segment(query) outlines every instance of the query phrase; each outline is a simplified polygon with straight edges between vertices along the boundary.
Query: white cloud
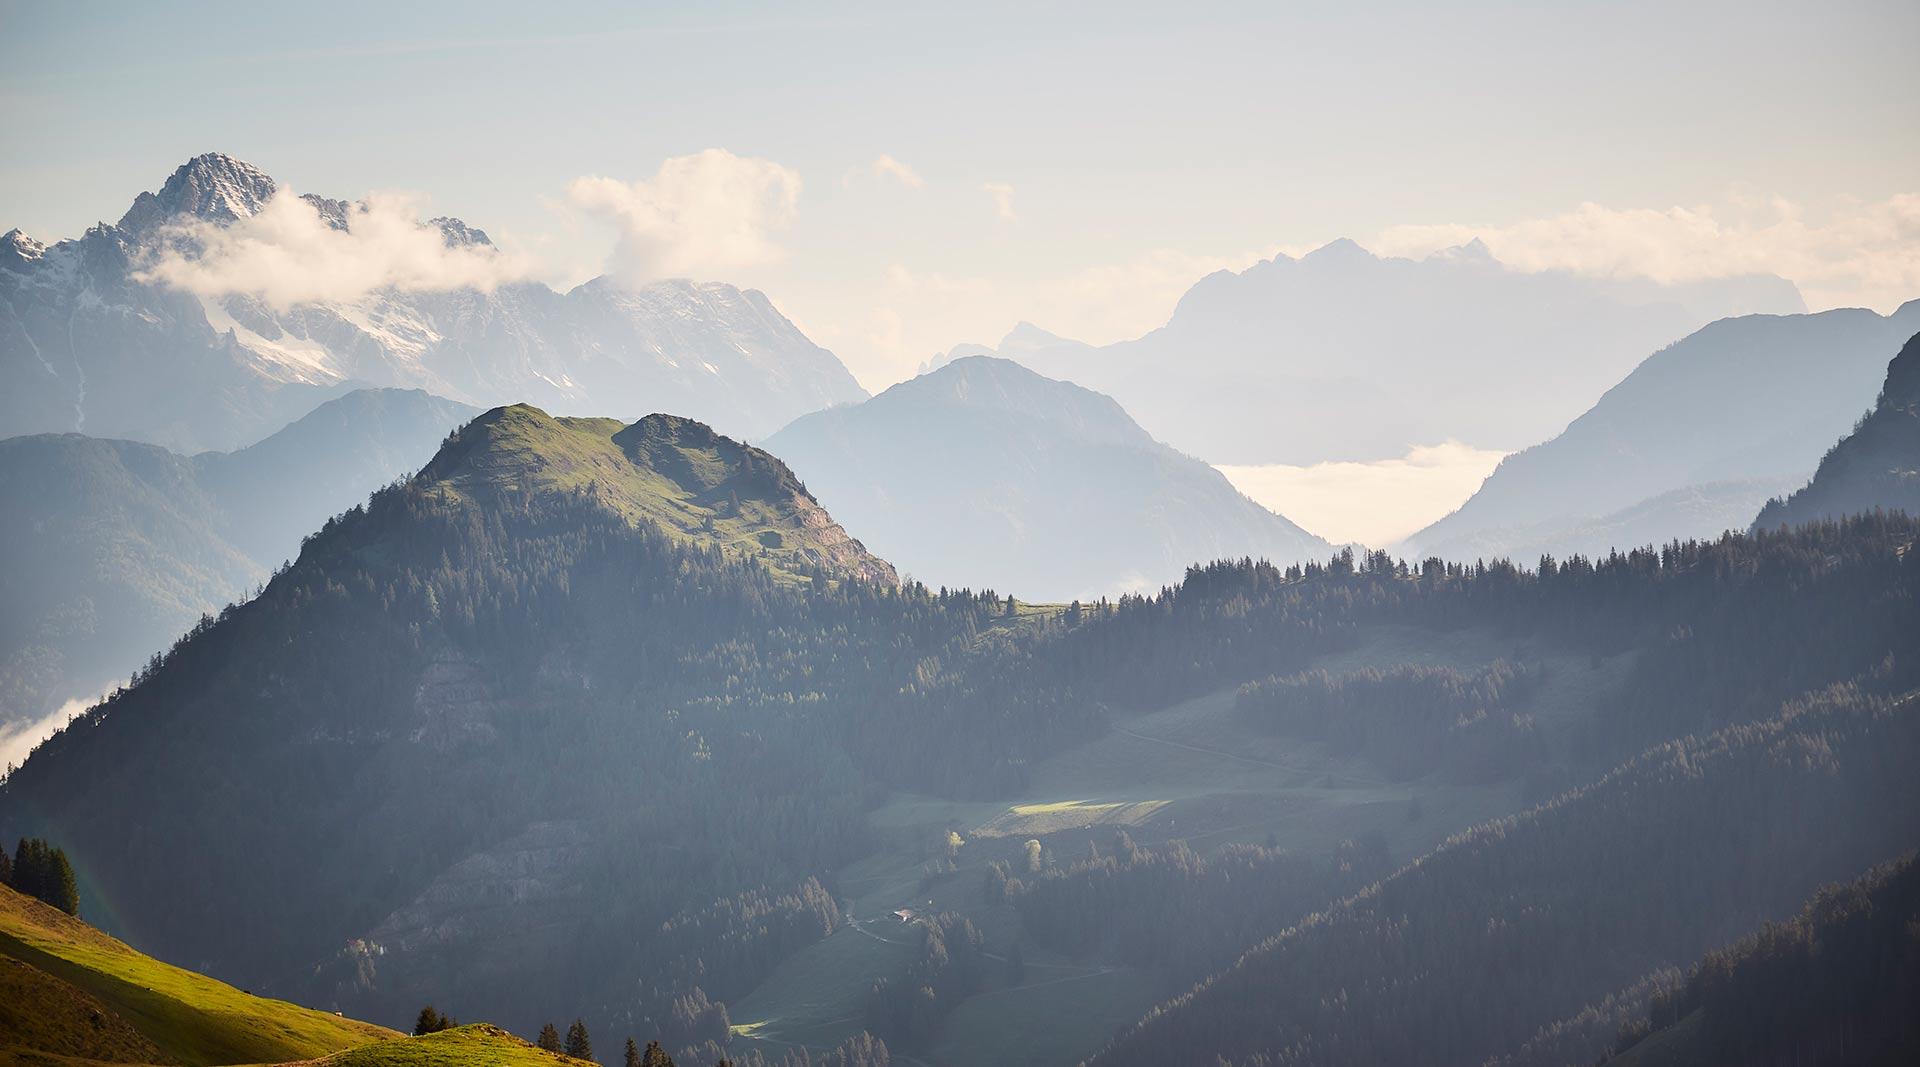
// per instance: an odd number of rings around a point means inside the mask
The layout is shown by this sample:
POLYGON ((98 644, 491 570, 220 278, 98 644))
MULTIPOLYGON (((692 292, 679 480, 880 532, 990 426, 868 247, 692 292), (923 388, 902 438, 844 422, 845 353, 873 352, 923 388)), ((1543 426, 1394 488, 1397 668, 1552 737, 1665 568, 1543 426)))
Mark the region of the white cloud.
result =
POLYGON ((1920 295, 1920 193, 1903 193, 1875 203, 1843 198, 1817 214, 1783 198, 1728 197, 1724 203, 1661 209, 1619 209, 1588 202, 1560 215, 1503 225, 1406 225, 1387 228, 1373 247, 1382 254, 1419 255, 1479 236, 1500 261, 1524 270, 1563 269, 1605 276, 1642 276, 1665 282, 1691 281, 1749 273, 1774 273, 1797 284, 1812 308, 1864 305, 1885 311, 1920 295))
POLYGON ((982 183, 981 190, 989 195, 993 203, 996 213, 1000 219, 1011 222, 1017 220, 1013 204, 1014 189, 1010 184, 999 182, 982 183))
POLYGON ((771 161, 737 156, 723 149, 708 149, 697 154, 667 159, 651 179, 628 183, 613 178, 592 176, 577 179, 568 186, 569 200, 580 209, 612 218, 621 228, 613 269, 632 285, 669 277, 712 277, 740 268, 775 262, 784 254, 771 235, 792 224, 801 187, 799 173, 771 161))
POLYGON ((872 172, 877 176, 892 178, 908 189, 920 189, 925 187, 926 183, 923 177, 907 165, 887 154, 882 154, 875 159, 871 165, 872 172))
POLYGON ((7 768, 21 766, 37 745, 64 727, 74 718, 104 698, 103 694, 90 699, 70 699, 40 719, 7 724, 0 723, 0 774, 4 774, 7 768))
POLYGON ((1438 445, 1414 447, 1404 458, 1374 462, 1327 462, 1306 466, 1272 465, 1218 467, 1242 493, 1335 544, 1355 541, 1374 547, 1388 547, 1458 508, 1475 491, 1506 454, 1450 441, 1438 445))
POLYGON ((208 297, 248 292, 278 308, 319 301, 350 301, 380 289, 416 290, 489 289, 525 274, 520 265, 494 247, 483 245, 448 246, 440 229, 422 223, 414 201, 403 195, 377 193, 348 208, 348 230, 333 229, 313 205, 283 188, 256 214, 223 227, 200 221, 172 228, 176 239, 135 277, 208 297))

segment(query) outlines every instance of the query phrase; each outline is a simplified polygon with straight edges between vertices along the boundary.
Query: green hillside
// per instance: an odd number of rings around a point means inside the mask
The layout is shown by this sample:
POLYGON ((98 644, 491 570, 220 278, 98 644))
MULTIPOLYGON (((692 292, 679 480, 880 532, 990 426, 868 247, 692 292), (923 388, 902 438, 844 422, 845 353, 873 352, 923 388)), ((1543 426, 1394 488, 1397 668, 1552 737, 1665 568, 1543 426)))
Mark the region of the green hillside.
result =
POLYGON ((0 885, 0 1025, 0 1062, 58 1062, 31 1053, 113 1062, 160 1062, 190 1065, 276 1062, 313 1058, 397 1035, 394 1031, 246 993, 205 976, 158 961, 59 911, 0 885))
POLYGON ((765 556, 781 570, 818 569, 890 583, 898 580, 891 566, 870 554, 825 512, 787 466, 771 455, 721 435, 693 420, 655 413, 627 427, 612 419, 554 417, 523 403, 490 410, 455 433, 419 479, 432 493, 450 499, 497 499, 502 495, 580 493, 619 513, 685 539, 716 544, 733 553, 765 556))
POLYGON ((564 1064, 585 1064, 589 1062, 541 1049, 491 1024, 473 1024, 419 1037, 397 1037, 357 1047, 319 1060, 313 1067, 474 1067, 552 1067, 564 1064))

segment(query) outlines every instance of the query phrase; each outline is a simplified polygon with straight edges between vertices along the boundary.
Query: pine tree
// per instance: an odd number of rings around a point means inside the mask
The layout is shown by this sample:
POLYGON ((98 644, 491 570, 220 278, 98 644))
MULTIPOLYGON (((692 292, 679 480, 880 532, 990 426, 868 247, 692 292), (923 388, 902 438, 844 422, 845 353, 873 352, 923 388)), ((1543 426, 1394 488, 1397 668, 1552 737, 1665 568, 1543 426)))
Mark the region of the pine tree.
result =
POLYGON ((417 1019, 413 1033, 417 1036, 435 1033, 450 1029, 459 1024, 453 1017, 439 1013, 430 1003, 422 1009, 417 1019))
POLYGON ((0 885, 11 885, 13 881, 12 874, 12 861, 4 849, 0 847, 0 885))
POLYGON ((536 1043, 538 1047, 544 1050, 556 1053, 562 1051, 560 1035, 554 1025, 550 1022, 543 1026, 538 1036, 536 1043))
POLYGON ((638 1047, 633 1038, 629 1035, 625 1044, 623 1067, 641 1067, 641 1059, 638 1047))
POLYGON ((593 1058, 592 1048, 587 1028, 583 1020, 576 1018, 569 1028, 566 1038, 565 1051, 567 1055, 580 1059, 589 1060, 593 1058))
POLYGON ((47 902, 72 916, 79 916, 80 901, 76 875, 63 849, 52 849, 49 858, 49 868, 46 876, 48 892, 47 902))
POLYGON ((640 1061, 643 1067, 675 1067, 674 1062, 661 1046, 657 1039, 649 1042, 640 1061))

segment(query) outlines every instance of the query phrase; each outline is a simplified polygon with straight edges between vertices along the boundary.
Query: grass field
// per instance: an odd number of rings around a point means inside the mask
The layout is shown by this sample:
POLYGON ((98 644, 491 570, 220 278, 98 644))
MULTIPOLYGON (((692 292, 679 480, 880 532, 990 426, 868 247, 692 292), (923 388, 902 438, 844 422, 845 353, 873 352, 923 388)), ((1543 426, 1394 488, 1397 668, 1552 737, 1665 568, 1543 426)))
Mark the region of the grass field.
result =
POLYGON ((900 932, 887 932, 876 923, 873 930, 847 927, 785 961, 754 993, 729 1006, 735 1034, 768 1044, 770 1055, 795 1045, 817 1052, 827 1050, 865 1027, 864 998, 876 977, 902 973, 918 950, 918 940, 900 932))
POLYGON ((154 960, 78 920, 5 887, 0 887, 0 955, 38 971, 53 981, 30 979, 17 970, 9 992, 35 998, 36 1003, 12 1007, 47 1019, 91 1007, 137 1035, 167 1060, 187 1065, 261 1063, 309 1059, 397 1035, 393 1031, 276 1000, 251 995, 207 977, 154 960))

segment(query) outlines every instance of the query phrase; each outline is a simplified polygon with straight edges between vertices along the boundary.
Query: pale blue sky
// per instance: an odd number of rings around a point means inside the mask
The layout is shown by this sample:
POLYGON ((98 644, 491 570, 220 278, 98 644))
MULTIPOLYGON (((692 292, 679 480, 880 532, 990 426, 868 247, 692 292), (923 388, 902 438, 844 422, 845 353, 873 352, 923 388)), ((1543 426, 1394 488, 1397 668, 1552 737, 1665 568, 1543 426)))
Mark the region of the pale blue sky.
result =
POLYGON ((402 189, 488 230, 557 284, 598 272, 614 244, 614 221, 568 204, 568 184, 583 175, 648 180, 666 159, 713 148, 778 164, 801 182, 791 215, 767 227, 780 259, 717 269, 726 280, 758 285, 874 387, 903 376, 937 347, 994 339, 1020 318, 1104 342, 1162 322, 1180 290, 1206 270, 1348 234, 1372 246, 1411 250, 1445 226, 1506 233, 1503 257, 1536 251, 1550 221, 1590 201, 1613 213, 1567 262, 1612 264, 1607 242, 1655 242, 1655 276, 1773 268, 1803 285, 1811 303, 1890 303, 1920 284, 1920 254, 1901 220, 1919 220, 1920 174, 1920 3, 1847 4, 1092 5, 983 4, 836 6, 795 13, 772 5, 62 4, 0 4, 0 222, 51 240, 111 218, 191 154, 216 149, 249 159, 296 189, 345 196, 402 189), (1701 208, 1734 235, 1704 242, 1670 211, 1701 208), (910 167, 918 188, 871 168, 881 154, 910 167), (1798 205, 1806 223, 1782 222, 1773 197, 1798 205), (1008 219, 987 185, 1011 187, 1008 219))

